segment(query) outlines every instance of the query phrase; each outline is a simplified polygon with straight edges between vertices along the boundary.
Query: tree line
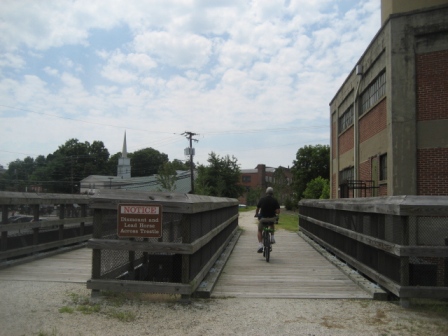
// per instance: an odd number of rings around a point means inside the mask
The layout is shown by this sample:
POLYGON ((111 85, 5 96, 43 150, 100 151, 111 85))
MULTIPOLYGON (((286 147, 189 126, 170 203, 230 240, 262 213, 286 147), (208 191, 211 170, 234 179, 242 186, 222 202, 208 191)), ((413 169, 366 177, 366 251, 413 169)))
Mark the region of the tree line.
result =
MULTIPOLYGON (((116 176, 118 161, 122 154, 121 152, 111 155, 102 141, 80 142, 76 139, 69 139, 53 153, 46 156, 40 155, 35 158, 29 156, 22 160, 18 159, 10 163, 5 173, 0 175, 0 190, 7 191, 33 191, 59 193, 74 193, 79 192, 81 180, 91 175, 116 176)), ((301 198, 329 198, 329 177, 330 151, 328 145, 303 146, 298 150, 291 169, 292 175, 292 182, 286 179, 283 167, 278 167, 275 171, 272 184, 280 202, 293 209, 301 198)), ((237 198, 247 192, 241 184, 241 173, 237 158, 228 156, 222 157, 213 152, 209 154, 207 164, 198 164, 194 166, 197 173, 195 181, 195 193, 204 195, 237 198)), ((148 176, 158 174, 160 183, 165 189, 169 189, 174 185, 176 170, 190 170, 190 162, 184 162, 176 159, 170 162, 168 155, 152 148, 145 148, 126 155, 132 160, 132 177, 148 176)), ((247 201, 255 204, 263 192, 262 190, 251 190, 246 195, 247 201)))
MULTIPOLYGON (((111 155, 102 141, 80 142, 76 139, 69 139, 54 152, 46 156, 40 155, 35 158, 29 156, 22 160, 18 159, 9 163, 8 168, 4 174, 0 175, 0 190, 7 191, 36 191, 58 193, 75 193, 79 191, 81 180, 91 175, 97 175, 116 176, 118 161, 122 154, 121 152, 111 155)), ((152 148, 146 148, 127 154, 132 163, 132 177, 149 176, 158 173, 161 167, 169 167, 175 170, 187 170, 190 164, 177 160, 169 161, 168 156, 152 148)))

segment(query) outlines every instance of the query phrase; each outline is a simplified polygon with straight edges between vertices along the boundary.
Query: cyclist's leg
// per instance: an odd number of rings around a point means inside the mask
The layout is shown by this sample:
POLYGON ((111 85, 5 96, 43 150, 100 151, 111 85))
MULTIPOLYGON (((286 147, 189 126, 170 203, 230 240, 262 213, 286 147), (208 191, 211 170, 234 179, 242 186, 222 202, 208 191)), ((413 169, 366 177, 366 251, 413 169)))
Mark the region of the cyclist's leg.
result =
POLYGON ((276 240, 275 242, 274 232, 275 228, 274 229, 274 224, 273 224, 268 227, 272 230, 271 235, 271 244, 275 244, 276 240))
POLYGON ((263 226, 259 221, 258 226, 258 230, 257 234, 258 242, 258 248, 257 253, 262 253, 263 249, 262 234, 263 226))

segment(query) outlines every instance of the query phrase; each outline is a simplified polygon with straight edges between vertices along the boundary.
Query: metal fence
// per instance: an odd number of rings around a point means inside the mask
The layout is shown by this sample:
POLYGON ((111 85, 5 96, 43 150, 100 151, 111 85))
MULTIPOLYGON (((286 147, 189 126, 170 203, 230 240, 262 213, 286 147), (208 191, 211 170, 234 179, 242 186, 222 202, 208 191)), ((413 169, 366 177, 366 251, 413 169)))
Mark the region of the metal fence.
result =
POLYGON ((324 200, 304 200, 299 203, 300 230, 382 287, 404 301, 411 297, 428 298, 448 298, 448 197, 412 196, 397 196, 354 199, 324 200))
POLYGON ((182 194, 121 192, 117 190, 113 193, 105 191, 101 195, 93 196, 94 222, 93 238, 86 245, 93 250, 92 277, 86 285, 95 292, 101 290, 126 291, 177 294, 189 296, 193 293, 235 233, 238 227, 238 200, 231 199, 182 194), (120 238, 117 232, 117 205, 130 202, 140 204, 161 204, 163 208, 162 234, 160 238, 120 238))
POLYGON ((48 194, 6 192, 0 192, 1 218, 0 229, 1 233, 0 246, 0 269, 77 248, 82 247, 85 242, 92 237, 93 217, 89 216, 89 197, 81 195, 48 194))

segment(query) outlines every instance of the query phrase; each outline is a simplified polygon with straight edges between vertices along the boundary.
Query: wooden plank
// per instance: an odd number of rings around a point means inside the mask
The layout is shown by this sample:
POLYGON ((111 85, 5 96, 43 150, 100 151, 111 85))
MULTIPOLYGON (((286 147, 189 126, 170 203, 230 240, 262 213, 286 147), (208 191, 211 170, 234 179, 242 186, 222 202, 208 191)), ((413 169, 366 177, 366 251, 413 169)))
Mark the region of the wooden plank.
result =
POLYGON ((86 248, 82 248, 76 250, 56 255, 46 258, 7 268, 0 271, 0 281, 29 281, 86 283, 91 276, 92 262, 92 251, 86 248))

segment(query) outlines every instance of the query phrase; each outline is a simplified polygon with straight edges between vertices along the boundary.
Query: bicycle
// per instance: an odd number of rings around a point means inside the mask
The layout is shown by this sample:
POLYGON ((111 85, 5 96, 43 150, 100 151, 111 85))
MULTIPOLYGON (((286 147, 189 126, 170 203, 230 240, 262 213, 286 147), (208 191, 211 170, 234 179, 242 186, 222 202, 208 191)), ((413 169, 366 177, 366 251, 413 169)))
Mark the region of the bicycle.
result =
POLYGON ((264 218, 260 219, 260 221, 263 225, 262 237, 263 247, 263 257, 265 257, 267 263, 270 259, 270 254, 272 251, 271 235, 274 231, 274 229, 272 229, 268 226, 275 225, 273 224, 278 223, 278 219, 274 221, 271 219, 264 218))
POLYGON ((262 235, 263 247, 263 257, 265 257, 267 263, 270 259, 270 254, 272 250, 271 241, 271 233, 275 231, 274 230, 268 227, 270 226, 267 225, 263 227, 262 235))

